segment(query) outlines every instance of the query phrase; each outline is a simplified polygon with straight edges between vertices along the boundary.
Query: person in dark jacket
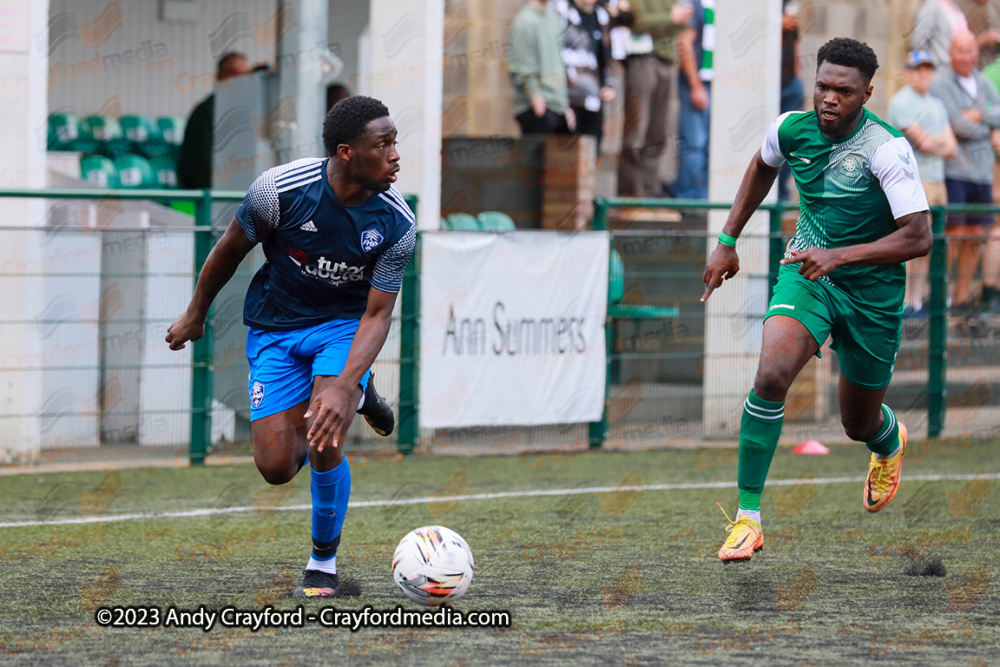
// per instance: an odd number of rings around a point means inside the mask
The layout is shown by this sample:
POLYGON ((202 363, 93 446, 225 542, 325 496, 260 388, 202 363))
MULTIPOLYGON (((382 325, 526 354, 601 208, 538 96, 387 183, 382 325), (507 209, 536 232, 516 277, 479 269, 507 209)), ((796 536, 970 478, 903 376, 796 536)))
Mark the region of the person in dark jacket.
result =
MULTIPOLYGON (((195 107, 188 118, 177 168, 178 185, 183 189, 204 189, 212 187, 212 157, 214 114, 214 92, 195 107)), ((245 55, 238 52, 228 52, 218 61, 216 77, 217 82, 248 75, 252 70, 245 55)))
POLYGON ((602 135, 603 116, 602 111, 603 102, 614 100, 616 92, 611 82, 612 77, 609 68, 611 60, 610 46, 606 32, 612 21, 608 11, 594 0, 556 0, 553 6, 561 21, 564 33, 562 56, 566 68, 568 99, 576 119, 576 133, 592 135, 599 142, 602 135))

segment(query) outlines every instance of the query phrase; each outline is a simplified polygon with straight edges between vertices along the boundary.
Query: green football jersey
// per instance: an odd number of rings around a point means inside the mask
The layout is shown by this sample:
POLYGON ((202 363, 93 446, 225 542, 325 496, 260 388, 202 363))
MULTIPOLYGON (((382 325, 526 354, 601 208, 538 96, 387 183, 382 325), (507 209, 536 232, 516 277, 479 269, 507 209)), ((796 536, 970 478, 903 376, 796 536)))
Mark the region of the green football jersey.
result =
MULTIPOLYGON (((911 147, 901 133, 865 109, 856 130, 846 138, 835 142, 824 136, 819 128, 816 112, 790 112, 779 117, 770 128, 761 151, 762 159, 773 168, 788 163, 800 195, 800 210, 795 234, 787 246, 786 254, 813 247, 831 249, 873 242, 896 231, 896 220, 911 213, 927 210, 928 206, 911 147)), ((902 263, 879 266, 844 266, 821 278, 826 284, 844 291, 861 303, 877 308, 901 309, 905 284, 905 269, 902 263)))

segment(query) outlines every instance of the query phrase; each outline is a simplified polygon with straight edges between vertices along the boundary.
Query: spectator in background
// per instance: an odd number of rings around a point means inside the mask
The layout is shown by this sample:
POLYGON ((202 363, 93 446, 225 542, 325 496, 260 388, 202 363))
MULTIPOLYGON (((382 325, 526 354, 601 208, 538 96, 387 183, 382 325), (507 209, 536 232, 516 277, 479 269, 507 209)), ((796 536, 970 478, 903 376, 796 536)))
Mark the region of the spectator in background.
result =
POLYGON ((628 54, 628 45, 631 40, 631 29, 634 24, 635 18, 631 10, 629 0, 599 0, 598 5, 604 7, 608 13, 611 20, 610 29, 608 33, 608 39, 611 57, 615 61, 624 61, 628 54))
POLYGON ((611 59, 609 45, 605 38, 607 29, 611 21, 609 13, 594 0, 555 0, 554 8, 561 21, 564 33, 563 60, 566 70, 568 100, 576 120, 576 133, 593 136, 599 145, 602 133, 603 118, 602 104, 614 99, 616 92, 611 83, 612 78, 609 68, 611 59))
MULTIPOLYGON (((955 34, 950 51, 951 69, 940 72, 931 84, 930 93, 941 100, 946 108, 951 126, 958 140, 958 154, 945 162, 945 181, 949 204, 993 204, 992 186, 995 151, 1000 145, 1000 95, 975 67, 979 51, 975 36, 968 29, 955 34)), ((969 213, 949 215, 948 234, 956 236, 952 256, 957 258, 958 270, 953 301, 953 314, 961 319, 973 316, 969 301, 971 285, 981 255, 981 236, 993 223, 993 215, 969 213)), ((982 303, 993 313, 1000 314, 1000 282, 987 274, 982 303)))
POLYGON ((956 4, 965 15, 968 27, 976 36, 981 49, 978 66, 981 70, 996 60, 996 45, 1000 40, 1000 0, 956 0, 956 4))
POLYGON ((351 96, 350 90, 344 85, 338 83, 334 83, 327 86, 326 91, 326 108, 327 112, 338 102, 351 96))
POLYGON ((910 39, 911 50, 929 52, 936 68, 947 67, 950 59, 949 52, 953 36, 960 31, 968 31, 968 25, 964 14, 957 6, 953 0, 924 0, 917 13, 910 39))
MULTIPOLYGON (((798 43, 799 39, 798 22, 799 6, 797 0, 783 0, 780 95, 780 113, 803 110, 805 95, 804 87, 800 74, 800 61, 798 55, 798 43)), ((782 201, 788 201, 790 192, 788 184, 791 173, 790 168, 786 162, 781 168, 778 178, 778 198, 782 201)))
POLYGON ((678 48, 681 72, 678 78, 678 96, 680 104, 678 135, 679 140, 677 177, 671 189, 675 197, 687 199, 708 199, 708 178, 710 111, 710 92, 713 75, 712 65, 715 37, 715 0, 691 0, 693 11, 690 27, 682 32, 678 38, 678 48))
POLYGON ((630 4, 635 17, 630 53, 626 62, 625 85, 625 135, 623 140, 622 163, 619 170, 618 193, 625 196, 658 197, 663 193, 659 175, 661 158, 666 145, 667 116, 672 69, 677 59, 676 37, 690 24, 693 9, 689 2, 670 0, 636 0, 630 4))
MULTIPOLYGON (((957 140, 949 125, 948 112, 940 100, 928 94, 935 71, 933 60, 928 52, 915 51, 908 56, 904 77, 907 85, 895 94, 889 104, 888 121, 903 133, 913 147, 919 174, 930 206, 943 205, 948 203, 944 172, 944 159, 954 157, 957 151, 957 140)), ((923 319, 928 314, 924 304, 929 296, 926 292, 926 281, 929 264, 928 255, 906 262, 907 274, 904 317, 923 319)))
MULTIPOLYGON (((1000 285, 1000 225, 995 224, 992 228, 984 257, 984 263, 983 272, 985 285, 991 286, 991 291, 996 291, 995 286, 1000 285)), ((1000 94, 1000 59, 996 59, 981 72, 984 76, 1000 94)), ((994 161, 993 172, 993 194, 994 202, 1000 201, 1000 161, 994 161)), ((988 311, 992 314, 996 314, 997 309, 995 303, 988 306, 988 311)), ((1000 157, 1000 147, 996 147, 998 151, 1000 157)))
MULTIPOLYGON (((214 113, 214 91, 194 108, 187 121, 177 167, 178 186, 183 189, 204 189, 212 187, 212 164, 214 113)), ((238 52, 229 52, 221 57, 217 64, 216 83, 248 75, 251 71, 250 65, 245 55, 238 52)))
POLYGON ((569 133, 575 129, 575 119, 568 103, 565 68, 562 61, 563 33, 558 16, 547 11, 547 0, 529 0, 514 19, 509 36, 508 69, 514 92, 512 108, 523 134, 569 133))

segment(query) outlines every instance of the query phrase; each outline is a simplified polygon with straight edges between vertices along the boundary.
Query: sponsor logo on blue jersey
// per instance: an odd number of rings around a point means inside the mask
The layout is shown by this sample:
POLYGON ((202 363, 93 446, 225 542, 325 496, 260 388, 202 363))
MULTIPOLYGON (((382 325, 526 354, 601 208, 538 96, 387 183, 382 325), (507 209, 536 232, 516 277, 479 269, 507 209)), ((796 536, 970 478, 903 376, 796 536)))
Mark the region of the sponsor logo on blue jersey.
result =
POLYGON ((361 281, 364 276, 364 266, 350 266, 345 262, 332 262, 321 256, 315 265, 308 263, 308 258, 302 251, 293 249, 289 257, 293 263, 299 267, 302 274, 312 276, 326 281, 335 287, 351 281, 361 281))
POLYGON ((376 248, 384 240, 382 235, 376 229, 368 229, 361 233, 361 245, 365 252, 369 252, 376 248))

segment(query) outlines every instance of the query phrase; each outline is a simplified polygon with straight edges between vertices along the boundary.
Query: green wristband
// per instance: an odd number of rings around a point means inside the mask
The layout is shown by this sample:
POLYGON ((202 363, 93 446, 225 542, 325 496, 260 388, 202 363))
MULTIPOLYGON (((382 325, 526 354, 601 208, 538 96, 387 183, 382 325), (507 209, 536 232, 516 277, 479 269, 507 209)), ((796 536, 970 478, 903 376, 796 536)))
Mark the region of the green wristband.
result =
POLYGON ((731 247, 735 247, 737 238, 729 235, 724 232, 721 232, 718 238, 718 242, 724 245, 731 247))

